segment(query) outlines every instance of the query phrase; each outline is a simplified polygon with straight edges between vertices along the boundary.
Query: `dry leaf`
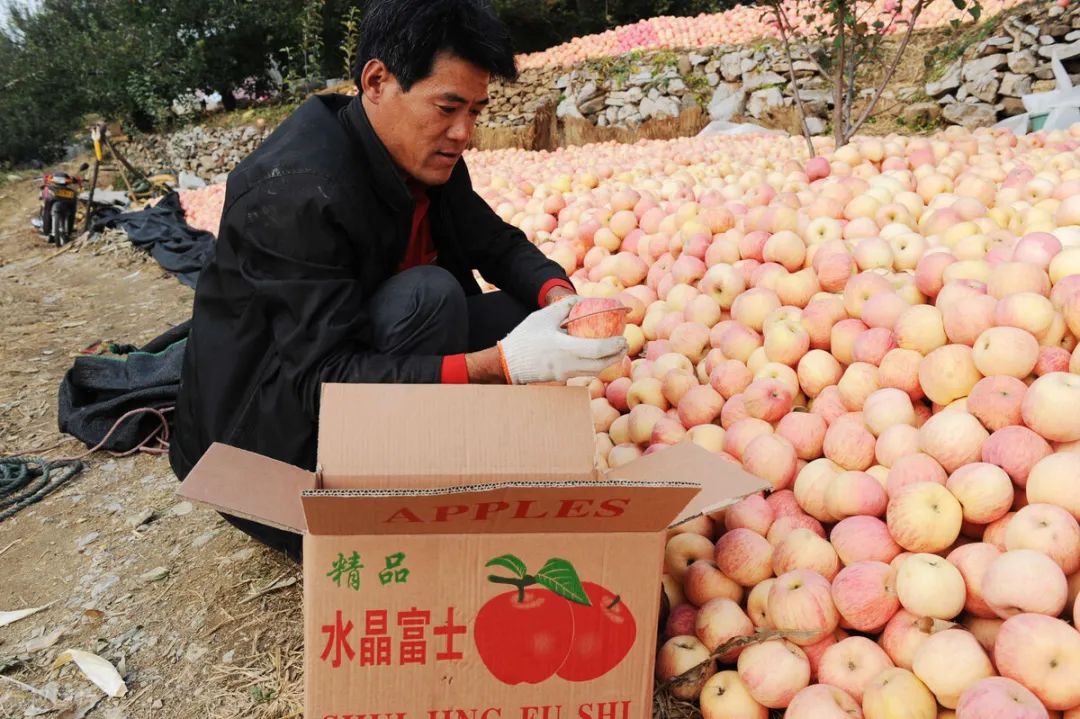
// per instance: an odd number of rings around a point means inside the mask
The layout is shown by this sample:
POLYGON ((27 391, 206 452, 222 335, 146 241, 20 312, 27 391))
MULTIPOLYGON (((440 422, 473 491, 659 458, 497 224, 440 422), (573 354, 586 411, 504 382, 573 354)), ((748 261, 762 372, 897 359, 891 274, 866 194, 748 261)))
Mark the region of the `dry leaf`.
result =
POLYGON ((6 676, 0 675, 0 680, 3 680, 12 684, 27 692, 48 700, 50 698, 45 693, 35 687, 6 676))
POLYGON ((40 651, 54 645, 65 632, 65 628, 61 627, 48 634, 28 640, 26 643, 26 652, 32 652, 40 651))
POLYGON ((87 678, 110 697, 123 697, 127 692, 127 688, 120 674, 112 664, 101 657, 86 651, 74 649, 68 649, 61 653, 51 667, 57 668, 74 661, 87 678))
POLYGON ((89 609, 85 609, 83 613, 86 617, 95 621, 100 621, 104 616, 104 612, 100 610, 91 608, 89 609))
POLYGON ((50 603, 39 607, 19 610, 0 612, 0 627, 8 625, 37 613, 51 606, 55 602, 50 603))

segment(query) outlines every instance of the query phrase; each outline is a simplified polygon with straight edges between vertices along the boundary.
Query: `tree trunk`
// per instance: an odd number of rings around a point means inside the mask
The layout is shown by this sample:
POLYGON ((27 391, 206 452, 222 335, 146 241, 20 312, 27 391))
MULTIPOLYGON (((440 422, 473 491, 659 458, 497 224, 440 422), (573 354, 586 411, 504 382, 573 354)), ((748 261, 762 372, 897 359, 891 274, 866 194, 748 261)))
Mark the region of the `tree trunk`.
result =
POLYGON ((844 106, 846 99, 846 89, 844 84, 846 59, 845 55, 846 45, 846 5, 841 1, 834 19, 834 23, 839 39, 838 51, 834 60, 833 72, 834 76, 834 100, 833 123, 834 139, 836 148, 841 147, 845 142, 844 106))

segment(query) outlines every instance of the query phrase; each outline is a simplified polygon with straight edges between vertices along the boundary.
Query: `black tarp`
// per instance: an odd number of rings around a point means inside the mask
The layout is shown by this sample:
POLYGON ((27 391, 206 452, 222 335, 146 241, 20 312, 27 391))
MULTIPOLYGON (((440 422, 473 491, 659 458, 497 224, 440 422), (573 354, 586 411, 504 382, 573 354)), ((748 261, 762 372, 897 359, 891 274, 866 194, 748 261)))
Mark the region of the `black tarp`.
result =
POLYGON ((96 220, 93 225, 93 231, 98 232, 106 228, 116 228, 124 230, 134 245, 148 251, 163 268, 175 275, 182 284, 194 288, 201 270, 209 260, 213 250, 215 240, 212 233, 191 228, 185 220, 178 193, 172 191, 156 205, 138 211, 123 213, 96 220))
MULTIPOLYGON (((118 419, 129 411, 146 408, 162 410, 174 406, 178 395, 185 347, 190 325, 189 321, 171 329, 142 347, 122 346, 112 348, 113 356, 78 356, 62 380, 58 400, 58 422, 60 431, 74 436, 91 448, 99 443, 118 419)), ((109 439, 104 449, 121 452, 133 449, 161 424, 156 415, 145 413, 127 419, 109 439)))

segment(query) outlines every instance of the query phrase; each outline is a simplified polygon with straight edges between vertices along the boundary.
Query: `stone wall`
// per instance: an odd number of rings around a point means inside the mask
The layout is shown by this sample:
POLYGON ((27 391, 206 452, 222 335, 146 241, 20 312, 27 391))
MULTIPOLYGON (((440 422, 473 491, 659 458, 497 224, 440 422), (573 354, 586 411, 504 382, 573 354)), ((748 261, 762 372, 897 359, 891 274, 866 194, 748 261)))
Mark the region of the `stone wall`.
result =
POLYGON ((1014 16, 1003 22, 994 35, 979 43, 963 57, 944 69, 942 73, 925 87, 926 94, 934 99, 946 121, 970 127, 989 125, 1001 119, 1026 112, 1021 99, 1023 95, 1057 89, 1050 60, 1056 55, 1070 75, 1073 85, 1080 85, 1080 6, 1073 4, 1067 9, 1056 6, 1037 12, 1014 16))
MULTIPOLYGON (((826 133, 833 96, 816 63, 793 47, 795 87, 781 47, 763 43, 754 47, 721 47, 675 52, 633 53, 609 60, 588 62, 562 74, 549 70, 523 74, 521 82, 528 88, 496 85, 494 92, 499 99, 481 119, 483 125, 496 127, 527 122, 539 105, 547 101, 557 106, 557 116, 584 118, 596 126, 634 128, 650 118, 673 117, 693 104, 708 110, 712 120, 730 120, 736 116, 762 121, 775 109, 794 106, 796 87, 808 110, 808 124, 813 134, 826 133)), ((1080 85, 1080 4, 1074 3, 1067 8, 1044 3, 999 23, 993 35, 972 47, 923 86, 897 86, 886 89, 882 100, 905 104, 902 114, 910 126, 929 126, 942 122, 977 127, 1024 112, 1021 95, 1055 89, 1050 59, 1056 51, 1076 85, 1080 85)))
POLYGON ((126 158, 139 169, 152 174, 159 172, 180 173, 195 175, 209 183, 223 182, 228 173, 243 159, 255 149, 270 132, 270 128, 249 125, 235 128, 210 128, 199 126, 190 127, 169 134, 139 136, 119 148, 126 158))

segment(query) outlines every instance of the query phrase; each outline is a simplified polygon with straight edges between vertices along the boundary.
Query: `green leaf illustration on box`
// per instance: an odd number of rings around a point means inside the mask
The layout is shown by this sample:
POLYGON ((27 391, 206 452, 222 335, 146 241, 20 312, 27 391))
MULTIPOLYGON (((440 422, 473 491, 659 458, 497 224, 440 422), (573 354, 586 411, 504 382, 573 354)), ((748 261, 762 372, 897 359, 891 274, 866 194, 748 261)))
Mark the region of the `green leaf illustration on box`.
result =
POLYGON ((557 594, 571 601, 588 606, 591 604, 582 586, 579 576, 571 563, 563 559, 551 558, 535 576, 536 582, 557 594))
POLYGON ((526 577, 526 565, 520 559, 513 555, 507 554, 493 559, 486 563, 485 567, 500 566, 508 569, 520 578, 526 577))

